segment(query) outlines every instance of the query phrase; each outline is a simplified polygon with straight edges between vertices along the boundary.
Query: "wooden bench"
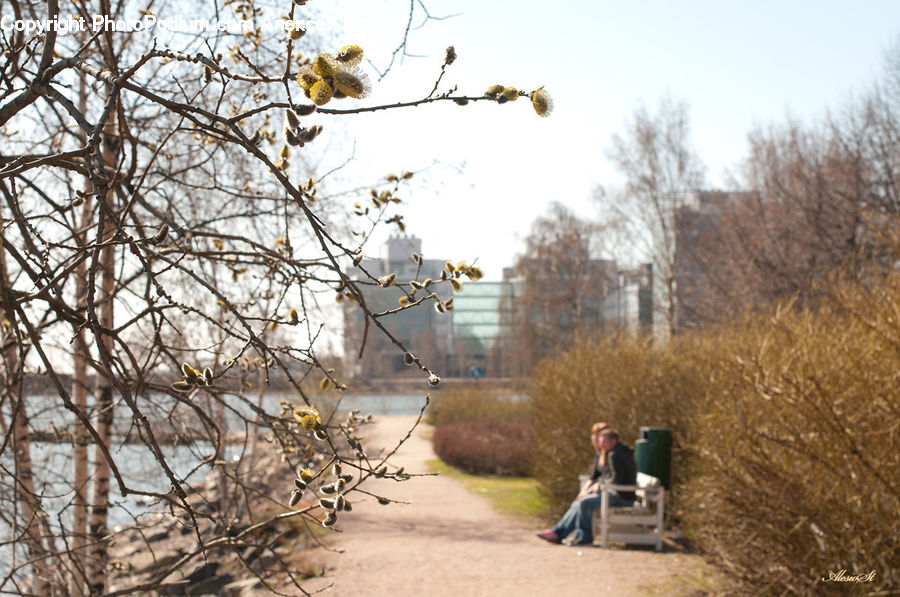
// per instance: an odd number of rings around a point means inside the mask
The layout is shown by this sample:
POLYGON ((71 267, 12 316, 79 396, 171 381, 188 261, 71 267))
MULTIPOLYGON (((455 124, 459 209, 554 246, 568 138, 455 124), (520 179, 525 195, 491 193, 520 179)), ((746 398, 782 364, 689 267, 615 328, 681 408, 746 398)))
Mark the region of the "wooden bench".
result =
POLYGON ((658 478, 638 472, 636 485, 615 485, 609 484, 601 486, 602 496, 601 508, 594 511, 593 524, 595 541, 599 538, 601 546, 605 548, 610 542, 631 544, 654 545, 656 551, 662 551, 662 537, 664 522, 665 491, 658 478), (609 507, 610 490, 621 492, 635 491, 636 499, 633 507, 609 507))

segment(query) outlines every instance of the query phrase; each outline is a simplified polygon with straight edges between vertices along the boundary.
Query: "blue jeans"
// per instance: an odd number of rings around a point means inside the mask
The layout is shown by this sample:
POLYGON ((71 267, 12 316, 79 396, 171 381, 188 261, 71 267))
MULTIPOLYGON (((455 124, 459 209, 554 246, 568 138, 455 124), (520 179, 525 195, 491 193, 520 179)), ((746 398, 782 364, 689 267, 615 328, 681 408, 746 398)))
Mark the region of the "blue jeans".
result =
MULTIPOLYGON (((571 532, 576 531, 572 541, 579 543, 585 542, 589 543, 593 541, 593 530, 592 519, 594 511, 600 508, 602 503, 602 493, 592 493, 573 501, 567 511, 559 521, 552 529, 560 539, 567 537, 571 532)), ((633 505, 633 500, 624 499, 616 491, 610 491, 609 500, 609 507, 628 507, 633 505)))

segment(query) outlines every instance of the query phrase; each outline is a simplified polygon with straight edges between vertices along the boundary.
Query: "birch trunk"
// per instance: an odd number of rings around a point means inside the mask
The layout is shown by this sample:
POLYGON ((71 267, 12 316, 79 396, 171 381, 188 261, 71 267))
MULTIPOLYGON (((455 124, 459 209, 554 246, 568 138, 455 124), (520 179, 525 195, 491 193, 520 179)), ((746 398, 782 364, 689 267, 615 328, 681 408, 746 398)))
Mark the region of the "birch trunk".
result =
MULTIPOLYGON (((110 484, 110 464, 100 446, 95 446, 93 459, 95 466, 92 483, 92 493, 88 521, 88 533, 91 546, 86 568, 90 594, 102 594, 107 584, 106 566, 108 558, 107 526, 110 484)), ((101 327, 110 331, 114 327, 115 261, 114 245, 110 244, 116 227, 111 223, 114 190, 108 189, 104 200, 109 208, 105 216, 102 209, 99 218, 98 239, 103 246, 100 250, 99 266, 100 292, 95 294, 95 302, 99 307, 98 321, 101 327)), ((95 427, 100 440, 106 447, 110 446, 114 416, 112 362, 105 362, 106 374, 98 376, 97 386, 95 427)), ((101 142, 104 167, 115 168, 118 156, 118 142, 115 125, 115 116, 111 115, 109 120, 104 126, 103 138, 101 142)), ((100 360, 106 359, 102 354, 111 355, 114 349, 112 338, 107 335, 98 335, 97 341, 102 344, 100 360)))
MULTIPOLYGON (((8 392, 7 401, 11 409, 11 433, 16 485, 16 503, 21 509, 21 516, 13 518, 14 524, 21 520, 24 525, 24 535, 28 558, 32 563, 33 576, 32 589, 36 595, 53 595, 49 568, 46 560, 47 552, 44 538, 50 536, 46 523, 46 516, 42 509, 40 498, 34 487, 29 426, 23 398, 23 375, 17 351, 22 342, 10 342, 3 352, 3 384, 8 392)), ((14 334, 17 320, 9 285, 5 251, 0 244, 0 302, 4 320, 8 323, 7 334, 14 334)), ((15 567, 15 554, 11 565, 15 567)), ((13 529, 17 536, 21 531, 13 529)))
MULTIPOLYGON (((84 554, 87 532, 88 453, 87 446, 88 431, 84 423, 76 417, 74 423, 73 462, 73 487, 74 493, 72 502, 73 514, 72 531, 71 579, 69 590, 73 597, 82 597, 85 593, 85 570, 84 554)), ((79 411, 87 414, 87 376, 89 355, 83 329, 76 329, 72 395, 74 404, 79 411)), ((83 260, 78 266, 76 272, 76 298, 79 310, 84 310, 87 290, 87 265, 83 260)), ((75 230, 84 231, 89 229, 92 219, 92 186, 88 178, 85 185, 85 200, 82 210, 81 221, 75 230)), ((85 76, 82 72, 79 77, 79 109, 83 115, 87 113, 87 85, 85 76)), ((77 243, 84 247, 85 241, 82 234, 77 243)), ((83 140, 87 142, 86 135, 82 134, 83 140)))

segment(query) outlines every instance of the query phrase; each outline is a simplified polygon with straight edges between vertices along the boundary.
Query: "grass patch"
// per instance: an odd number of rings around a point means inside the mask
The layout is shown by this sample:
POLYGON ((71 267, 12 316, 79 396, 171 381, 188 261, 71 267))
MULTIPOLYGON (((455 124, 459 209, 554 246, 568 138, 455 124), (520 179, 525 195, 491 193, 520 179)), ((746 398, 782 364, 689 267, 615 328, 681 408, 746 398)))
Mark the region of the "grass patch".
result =
POLYGON ((549 501, 540 493, 538 481, 527 477, 515 477, 488 475, 471 475, 462 472, 437 459, 433 459, 426 462, 429 471, 463 482, 467 490, 488 499, 496 511, 524 520, 533 522, 535 518, 547 521, 549 501))

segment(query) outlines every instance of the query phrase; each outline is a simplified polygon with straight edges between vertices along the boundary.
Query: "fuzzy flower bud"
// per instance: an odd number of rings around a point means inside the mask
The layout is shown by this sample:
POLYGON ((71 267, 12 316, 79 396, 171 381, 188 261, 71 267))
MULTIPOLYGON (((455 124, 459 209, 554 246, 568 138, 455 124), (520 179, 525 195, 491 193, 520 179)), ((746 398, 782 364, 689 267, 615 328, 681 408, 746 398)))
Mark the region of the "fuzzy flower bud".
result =
POLYGON ((353 66, 357 64, 362 60, 363 54, 363 49, 357 45, 346 45, 337 53, 336 58, 339 62, 347 66, 353 66))
POLYGON ((504 97, 506 101, 514 101, 518 98, 519 94, 518 90, 514 87, 506 87, 501 91, 500 97, 504 97))
POLYGON ((337 517, 336 513, 334 511, 330 511, 322 521, 322 526, 327 527, 331 527, 336 523, 337 517))
POLYGON ((165 241, 168 235, 169 230, 169 226, 167 224, 163 224, 159 229, 157 233, 152 237, 151 242, 158 245, 165 241))
POLYGON ((344 71, 340 70, 334 73, 333 78, 335 88, 347 96, 357 99, 365 97, 369 91, 369 87, 366 74, 356 71, 344 71))
POLYGON ((337 64, 334 58, 326 53, 320 53, 314 60, 312 64, 312 70, 314 74, 320 77, 329 77, 333 75, 337 69, 337 64))
POLYGON ((496 99, 503 91, 506 88, 502 85, 494 85, 490 87, 485 91, 485 96, 492 99, 496 99))
POLYGON ((311 430, 316 429, 321 422, 321 419, 317 410, 311 406, 304 406, 294 409, 293 414, 294 418, 298 421, 305 430, 311 430))
POLYGON ((454 46, 450 45, 445 52, 444 64, 450 66, 457 58, 457 54, 456 54, 454 46))
POLYGON ((310 87, 310 99, 318 106, 327 104, 333 98, 333 89, 327 82, 320 80, 310 87))
POLYGON ((306 33, 306 29, 299 25, 291 25, 287 32, 289 36, 292 40, 297 40, 302 38, 306 33))
POLYGON ((305 90, 311 90, 314 84, 320 81, 320 77, 315 74, 311 66, 307 65, 299 70, 296 79, 299 86, 305 90))
POLYGON ((535 111, 539 116, 544 117, 548 116, 553 111, 553 101, 549 94, 541 87, 532 94, 532 105, 535 111))
POLYGON ((294 489, 291 494, 289 501, 289 507, 293 508, 293 507, 297 505, 301 499, 302 493, 299 489, 294 489))
POLYGON ((296 132, 300 127, 300 118, 297 112, 290 108, 285 111, 285 127, 290 129, 296 132))

